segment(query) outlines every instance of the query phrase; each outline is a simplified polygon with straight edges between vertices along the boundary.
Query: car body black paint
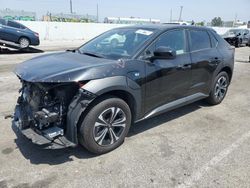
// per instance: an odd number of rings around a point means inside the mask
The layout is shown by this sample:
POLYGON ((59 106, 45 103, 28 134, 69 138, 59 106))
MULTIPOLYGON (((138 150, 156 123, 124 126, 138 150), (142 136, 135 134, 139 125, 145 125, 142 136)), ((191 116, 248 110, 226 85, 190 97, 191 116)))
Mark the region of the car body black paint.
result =
MULTIPOLYGON (((64 101, 58 100, 63 107, 67 108, 66 123, 62 126, 65 132, 66 138, 71 142, 77 144, 78 123, 81 116, 92 103, 96 99, 107 93, 111 94, 119 91, 132 97, 134 102, 131 106, 135 106, 134 117, 134 121, 138 121, 158 114, 165 111, 181 106, 208 96, 211 90, 211 86, 214 78, 223 68, 227 68, 233 73, 234 55, 234 49, 229 46, 220 36, 210 29, 201 27, 185 26, 177 26, 155 25, 153 26, 132 26, 128 28, 144 29, 146 30, 150 28, 155 31, 142 48, 137 51, 131 58, 122 58, 117 60, 93 57, 88 55, 81 54, 76 51, 52 54, 39 57, 29 60, 17 66, 15 72, 20 79, 25 85, 61 84, 79 84, 79 89, 71 100, 69 106, 64 106, 64 101), (185 34, 185 50, 179 54, 173 59, 153 59, 147 58, 152 54, 155 49, 155 45, 160 36, 167 32, 177 30, 182 30, 185 34), (190 32, 192 30, 205 31, 209 37, 209 41, 210 48, 195 51, 191 51, 190 32)), ((54 93, 54 86, 48 91, 54 93)), ((49 92, 45 89, 43 93, 49 92)), ((61 99, 60 94, 57 98, 61 99)))

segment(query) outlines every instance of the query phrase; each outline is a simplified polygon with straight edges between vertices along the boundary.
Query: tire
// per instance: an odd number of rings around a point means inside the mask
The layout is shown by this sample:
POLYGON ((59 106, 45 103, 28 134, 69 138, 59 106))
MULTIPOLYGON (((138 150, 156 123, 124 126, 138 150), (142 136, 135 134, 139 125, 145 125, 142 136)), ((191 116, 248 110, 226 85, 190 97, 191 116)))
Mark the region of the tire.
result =
POLYGON ((237 48, 239 48, 240 44, 239 46, 239 40, 236 40, 235 43, 234 47, 235 46, 237 48))
POLYGON ((19 40, 20 47, 21 49, 26 48, 28 48, 30 44, 30 43, 29 39, 25 37, 21 37, 19 40))
POLYGON ((103 99, 103 100, 96 102, 93 106, 89 111, 83 120, 80 126, 78 137, 80 144, 86 148, 89 151, 96 154, 103 154, 111 151, 117 148, 123 143, 126 136, 129 130, 131 123, 131 112, 129 107, 127 103, 121 99, 114 97, 110 96, 103 99), (112 117, 114 117, 112 121, 112 117))
POLYGON ((216 76, 216 77, 213 82, 212 91, 210 93, 209 97, 207 98, 207 102, 212 105, 216 105, 221 103, 225 97, 227 93, 229 84, 229 77, 227 73, 223 71, 216 76))

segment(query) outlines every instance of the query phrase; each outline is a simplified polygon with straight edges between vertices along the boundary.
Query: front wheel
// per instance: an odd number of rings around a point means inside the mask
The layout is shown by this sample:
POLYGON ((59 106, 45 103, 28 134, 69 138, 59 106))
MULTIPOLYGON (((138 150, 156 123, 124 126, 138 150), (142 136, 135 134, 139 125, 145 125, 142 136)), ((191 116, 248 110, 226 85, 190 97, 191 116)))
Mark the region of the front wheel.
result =
POLYGON ((216 77, 213 83, 212 91, 210 93, 209 98, 208 96, 207 101, 209 104, 216 105, 221 103, 225 97, 228 89, 229 83, 229 77, 227 73, 223 71, 224 72, 220 72, 216 77))
POLYGON ((129 130, 131 123, 131 112, 129 107, 127 103, 121 99, 114 97, 107 97, 107 98, 98 102, 88 113, 85 117, 80 127, 79 134, 79 140, 80 144, 84 146, 88 150, 93 153, 99 154, 103 154, 113 150, 120 146, 123 142, 129 130))

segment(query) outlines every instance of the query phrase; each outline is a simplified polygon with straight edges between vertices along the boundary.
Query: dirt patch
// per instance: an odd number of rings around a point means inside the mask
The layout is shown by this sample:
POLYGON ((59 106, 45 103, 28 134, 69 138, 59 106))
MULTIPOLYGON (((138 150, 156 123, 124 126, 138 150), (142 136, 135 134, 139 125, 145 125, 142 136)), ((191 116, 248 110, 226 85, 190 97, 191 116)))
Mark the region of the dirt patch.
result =
POLYGON ((15 150, 12 148, 7 148, 2 150, 2 154, 7 155, 13 152, 15 150))
POLYGON ((16 64, 3 64, 5 65, 0 65, 0 73, 6 72, 10 72, 15 68, 16 64))

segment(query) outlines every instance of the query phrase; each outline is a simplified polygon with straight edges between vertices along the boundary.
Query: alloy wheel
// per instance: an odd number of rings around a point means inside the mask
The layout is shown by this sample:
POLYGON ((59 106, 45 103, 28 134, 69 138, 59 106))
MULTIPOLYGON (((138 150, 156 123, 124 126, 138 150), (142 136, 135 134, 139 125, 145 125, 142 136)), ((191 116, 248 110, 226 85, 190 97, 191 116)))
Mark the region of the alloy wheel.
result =
POLYGON ((217 100, 221 101, 224 97, 226 93, 228 85, 227 78, 225 76, 221 76, 217 81, 215 87, 215 92, 214 94, 217 100))
POLYGON ((121 108, 117 107, 111 107, 101 112, 101 113, 98 117, 95 123, 93 131, 94 137, 94 139, 98 145, 104 146, 108 146, 113 144, 117 142, 121 136, 125 129, 126 125, 126 120, 127 120, 126 116, 124 112, 121 108))
POLYGON ((29 40, 25 38, 21 38, 20 40, 20 44, 21 48, 27 48, 29 45, 29 40))

